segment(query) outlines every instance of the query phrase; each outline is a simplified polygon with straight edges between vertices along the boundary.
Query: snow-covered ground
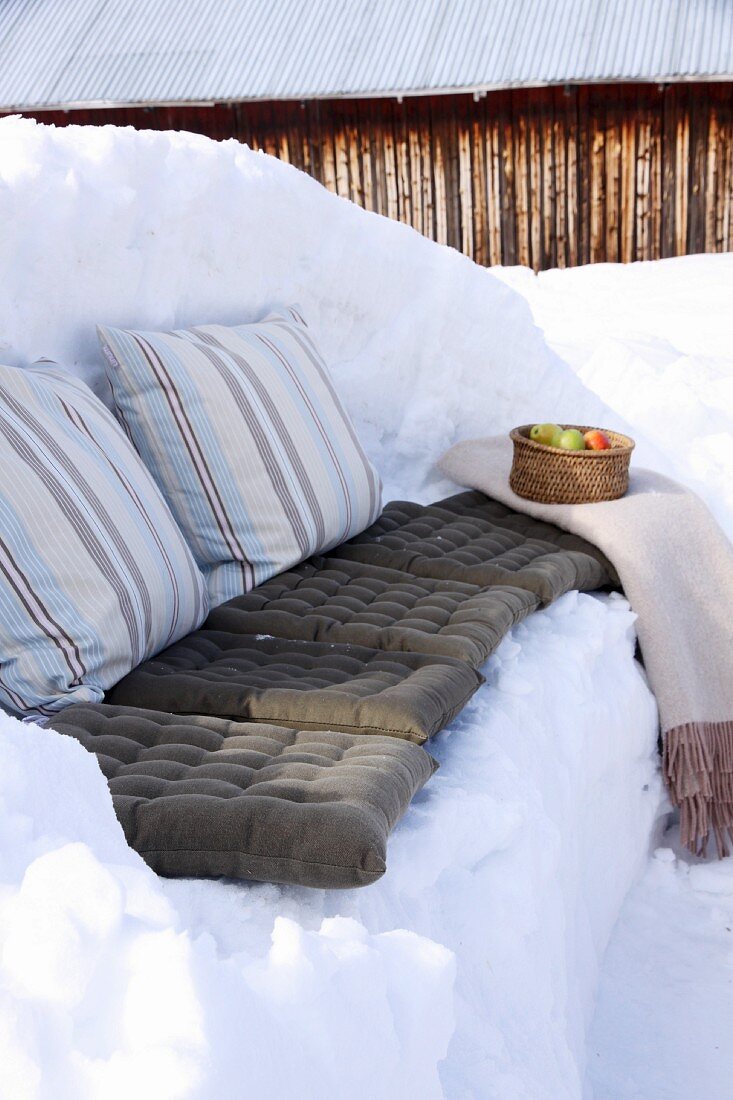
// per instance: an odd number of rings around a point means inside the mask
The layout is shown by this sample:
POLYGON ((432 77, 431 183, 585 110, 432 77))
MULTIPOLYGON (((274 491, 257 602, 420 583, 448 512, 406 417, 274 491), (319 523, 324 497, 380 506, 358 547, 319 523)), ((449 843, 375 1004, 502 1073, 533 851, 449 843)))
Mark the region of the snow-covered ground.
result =
POLYGON ((0 1081, 7 1100, 138 1097, 275 1098, 294 1095, 316 1098, 568 1098, 580 1097, 585 1043, 600 960, 621 902, 645 860, 645 845, 660 802, 654 703, 633 656, 633 618, 624 599, 570 595, 516 629, 486 666, 490 684, 431 746, 442 766, 392 836, 387 875, 370 889, 338 893, 269 886, 159 880, 126 846, 96 761, 70 740, 5 718, 0 739, 0 797, 3 807, 0 859, 0 1081))
MULTIPOLYGON (((695 927, 718 1010, 730 1011, 715 960, 723 960, 731 867, 691 869, 658 856, 641 879, 665 806, 657 771, 655 705, 633 656, 633 618, 624 599, 570 595, 517 628, 487 665, 488 685, 431 747, 442 766, 392 836, 385 879, 365 890, 337 894, 264 886, 158 880, 126 846, 96 761, 70 740, 6 718, 0 726, 0 1097, 74 1098, 275 1097, 566 1100, 703 1095, 679 1048, 689 1018, 666 1028, 659 990, 684 1001, 693 972, 693 953, 677 937, 695 927), (601 979, 598 1009, 588 1040, 604 950, 630 888, 601 979), (655 1026, 660 1060, 647 1058, 655 1026)), ((728 525, 731 421, 730 261, 717 257, 534 276, 516 269, 490 272, 394 223, 358 210, 287 166, 241 147, 190 136, 89 129, 56 131, 13 119, 0 121, 0 356, 14 364, 48 356, 86 377, 104 394, 94 323, 165 327, 205 321, 241 322, 291 300, 301 303, 390 496, 434 497, 441 489, 430 467, 451 442, 538 418, 632 426, 641 458, 700 485, 728 525)))
POLYGON ((623 266, 604 264, 564 271, 549 271, 537 276, 525 268, 497 269, 496 274, 526 297, 534 318, 555 351, 571 365, 580 379, 662 453, 668 472, 691 485, 703 497, 729 535, 733 535, 733 254, 690 256, 672 260, 623 266))
POLYGON ((685 856, 678 860, 672 847, 659 848, 647 871, 626 902, 603 965, 597 1009, 588 1044, 588 1076, 595 1100, 727 1100, 733 1095, 733 1062, 730 1046, 730 1030, 733 1017, 733 871, 730 860, 701 865, 685 856))
MULTIPOLYGON (((733 534, 733 255, 699 256, 620 267, 609 264, 536 276, 525 269, 505 269, 495 273, 525 295, 550 344, 595 392, 665 450, 672 470, 699 490, 729 534, 733 534)), ((703 864, 679 848, 677 830, 672 826, 624 906, 603 964, 595 1018, 589 1035, 586 1092, 596 1100, 729 1100, 733 1093, 733 1059, 728 1035, 733 1014, 733 859, 703 864)))

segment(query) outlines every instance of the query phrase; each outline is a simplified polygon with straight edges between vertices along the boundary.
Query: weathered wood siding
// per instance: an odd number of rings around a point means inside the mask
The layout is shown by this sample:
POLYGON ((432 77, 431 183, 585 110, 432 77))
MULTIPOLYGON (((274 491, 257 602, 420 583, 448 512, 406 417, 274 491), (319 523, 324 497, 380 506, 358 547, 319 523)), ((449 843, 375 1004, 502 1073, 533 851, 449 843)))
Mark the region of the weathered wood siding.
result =
POLYGON ((228 104, 211 107, 181 107, 39 113, 43 121, 132 124, 140 128, 190 129, 217 138, 234 137, 304 169, 332 190, 362 206, 407 223, 433 239, 454 246, 482 264, 526 264, 538 270, 594 262, 643 260, 696 252, 733 250, 733 84, 587 86, 491 93, 479 99, 464 95, 393 99, 228 104))

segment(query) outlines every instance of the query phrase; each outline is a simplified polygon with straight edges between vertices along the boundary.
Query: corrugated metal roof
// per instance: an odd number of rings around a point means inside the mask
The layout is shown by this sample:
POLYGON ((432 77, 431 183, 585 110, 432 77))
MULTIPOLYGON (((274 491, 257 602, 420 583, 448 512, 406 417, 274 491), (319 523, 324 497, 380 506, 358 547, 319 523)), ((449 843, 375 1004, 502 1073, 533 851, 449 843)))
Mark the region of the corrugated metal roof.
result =
POLYGON ((733 78, 733 0, 0 0, 0 107, 16 109, 61 106, 294 99, 417 94, 430 91, 480 90, 561 83, 727 79, 733 78))

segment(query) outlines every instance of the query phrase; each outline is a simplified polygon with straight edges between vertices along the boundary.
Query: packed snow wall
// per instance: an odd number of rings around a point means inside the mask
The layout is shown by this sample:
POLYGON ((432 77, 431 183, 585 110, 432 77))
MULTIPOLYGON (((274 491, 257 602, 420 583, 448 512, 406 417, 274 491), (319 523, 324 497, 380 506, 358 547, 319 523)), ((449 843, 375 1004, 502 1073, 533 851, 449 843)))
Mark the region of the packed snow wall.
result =
POLYGON ((0 274, 6 292, 0 300, 0 353, 11 365, 49 356, 103 387, 95 324, 165 329, 206 322, 241 323, 260 318, 270 307, 297 302, 309 322, 372 456, 386 480, 386 492, 415 493, 424 488, 433 460, 457 438, 501 431, 526 420, 586 416, 594 422, 602 406, 544 341, 522 296, 452 249, 433 244, 412 230, 337 198, 296 169, 232 141, 217 143, 195 135, 84 127, 54 128, 11 117, 0 124, 0 217, 3 228, 0 274))
MULTIPOLYGON (((240 1097, 243 1075, 255 1100, 296 1090, 303 1096, 496 1098, 578 1100, 599 960, 624 896, 644 861, 661 798, 655 765, 655 706, 633 654, 633 619, 624 600, 571 595, 519 626, 486 667, 489 683, 454 725, 430 745, 442 767, 394 833, 385 879, 367 890, 335 895, 269 886, 159 881, 126 846, 96 761, 60 736, 6 719, 0 727, 0 792, 5 808, 0 865, 0 1091, 13 1097, 144 1096, 152 1081, 162 1097, 240 1097)), ((435 496, 432 462, 450 442, 544 416, 603 423, 609 412, 545 342, 522 295, 456 253, 333 196, 292 168, 231 142, 220 144, 183 134, 45 127, 12 118, 0 123, 1 356, 16 365, 46 356, 84 376, 106 397, 94 324, 165 327, 213 321, 242 323, 286 302, 300 303, 391 496, 435 496)))

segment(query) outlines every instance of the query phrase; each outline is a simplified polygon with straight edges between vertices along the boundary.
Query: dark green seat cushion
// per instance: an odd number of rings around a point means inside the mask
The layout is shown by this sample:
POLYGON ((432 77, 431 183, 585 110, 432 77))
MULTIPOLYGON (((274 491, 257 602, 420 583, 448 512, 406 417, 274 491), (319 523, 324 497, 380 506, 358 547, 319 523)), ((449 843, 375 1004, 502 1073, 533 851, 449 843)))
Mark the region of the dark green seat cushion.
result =
POLYGON ((421 747, 390 737, 356 736, 335 732, 310 732, 203 717, 189 718, 133 708, 80 704, 68 708, 50 722, 51 727, 75 738, 96 756, 110 786, 114 807, 128 841, 155 871, 166 876, 228 877, 327 888, 347 888, 370 884, 385 872, 387 836, 437 765, 421 747))
POLYGON ((573 589, 588 591, 618 583, 615 571, 601 552, 583 539, 509 509, 479 492, 469 490, 428 506, 398 501, 389 503, 377 521, 364 532, 332 552, 332 556, 406 571, 416 576, 458 581, 483 586, 500 584, 523 588, 535 593, 546 604, 573 589))
POLYGON ((423 654, 386 652, 360 646, 288 640, 211 630, 198 630, 130 673, 106 696, 106 702, 189 715, 202 715, 270 723, 298 729, 328 729, 356 733, 388 734, 421 743, 448 724, 463 707, 485 679, 465 661, 423 654))
POLYGON ((266 634, 283 638, 355 644, 392 651, 418 652, 459 658, 480 667, 514 623, 519 622, 539 605, 539 596, 525 589, 505 586, 486 588, 454 580, 435 580, 356 561, 320 558, 311 560, 214 609, 203 627, 244 634, 266 634))

